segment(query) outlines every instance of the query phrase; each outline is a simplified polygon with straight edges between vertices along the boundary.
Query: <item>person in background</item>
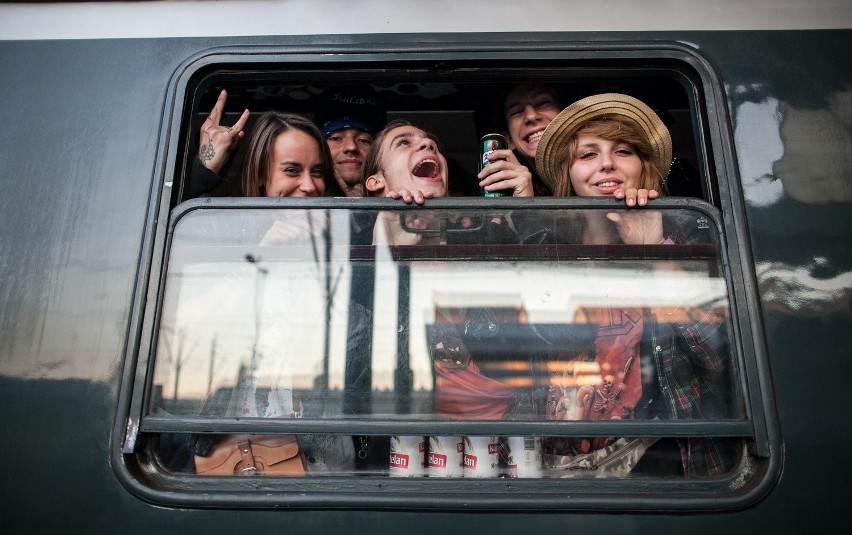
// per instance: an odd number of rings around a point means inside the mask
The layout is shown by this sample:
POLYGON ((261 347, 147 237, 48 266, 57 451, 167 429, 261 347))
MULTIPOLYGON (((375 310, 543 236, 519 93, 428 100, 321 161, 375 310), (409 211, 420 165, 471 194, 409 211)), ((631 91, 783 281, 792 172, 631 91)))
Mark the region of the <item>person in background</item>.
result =
POLYGON ((346 197, 365 197, 361 179, 364 160, 376 134, 386 123, 386 114, 377 95, 368 87, 359 87, 329 87, 323 92, 314 119, 328 145, 334 167, 334 177, 340 189, 346 197))
POLYGON ((554 88, 543 84, 519 84, 508 93, 503 106, 505 122, 505 134, 510 148, 492 152, 488 157, 490 164, 484 167, 478 175, 479 186, 489 191, 513 189, 513 196, 550 195, 550 190, 537 174, 534 168, 536 149, 541 135, 548 124, 560 111, 560 100, 554 88))

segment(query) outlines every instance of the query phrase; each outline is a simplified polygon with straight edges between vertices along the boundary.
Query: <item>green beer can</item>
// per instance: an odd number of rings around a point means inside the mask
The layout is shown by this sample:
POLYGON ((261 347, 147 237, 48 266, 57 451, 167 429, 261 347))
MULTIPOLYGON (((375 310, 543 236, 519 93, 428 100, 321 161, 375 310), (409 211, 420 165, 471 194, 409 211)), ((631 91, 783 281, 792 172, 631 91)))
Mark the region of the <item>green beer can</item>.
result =
MULTIPOLYGON (((480 160, 479 171, 491 163, 488 159, 488 155, 497 150, 507 149, 508 145, 507 141, 503 135, 494 133, 490 133, 482 137, 479 144, 480 152, 480 160)), ((513 193, 512 189, 493 191, 487 191, 483 188, 481 191, 483 197, 511 197, 513 193)))

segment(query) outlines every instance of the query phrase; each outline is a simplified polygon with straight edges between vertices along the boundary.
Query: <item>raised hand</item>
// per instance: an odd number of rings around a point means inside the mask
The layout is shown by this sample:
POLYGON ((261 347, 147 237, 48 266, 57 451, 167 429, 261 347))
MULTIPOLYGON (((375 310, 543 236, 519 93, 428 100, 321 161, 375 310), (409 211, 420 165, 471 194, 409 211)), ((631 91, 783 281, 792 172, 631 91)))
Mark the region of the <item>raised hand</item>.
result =
POLYGON ((611 212, 606 215, 607 219, 613 222, 624 244, 661 244, 665 241, 663 226, 662 213, 656 210, 642 210, 640 211, 633 211, 611 212))
POLYGON ((249 117, 249 109, 245 110, 233 126, 224 126, 220 124, 227 97, 227 92, 222 90, 210 114, 200 128, 199 158, 205 167, 218 174, 222 169, 233 151, 244 136, 244 129, 249 117))

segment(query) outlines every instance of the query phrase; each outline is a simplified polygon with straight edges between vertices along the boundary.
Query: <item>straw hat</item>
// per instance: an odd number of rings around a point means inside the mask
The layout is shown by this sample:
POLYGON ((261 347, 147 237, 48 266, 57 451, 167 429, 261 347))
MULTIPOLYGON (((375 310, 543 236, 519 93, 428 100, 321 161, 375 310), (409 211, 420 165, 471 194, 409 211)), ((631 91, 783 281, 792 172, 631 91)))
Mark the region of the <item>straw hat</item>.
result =
POLYGON ((543 180, 555 191, 558 183, 564 179, 564 153, 558 148, 567 146, 569 140, 581 127, 591 120, 614 116, 626 120, 636 128, 637 132, 647 138, 652 149, 652 159, 664 179, 668 174, 672 158, 672 143, 669 131, 657 114, 643 102, 631 96, 615 93, 608 93, 589 96, 570 105, 560 112, 546 128, 536 149, 536 167, 543 180))

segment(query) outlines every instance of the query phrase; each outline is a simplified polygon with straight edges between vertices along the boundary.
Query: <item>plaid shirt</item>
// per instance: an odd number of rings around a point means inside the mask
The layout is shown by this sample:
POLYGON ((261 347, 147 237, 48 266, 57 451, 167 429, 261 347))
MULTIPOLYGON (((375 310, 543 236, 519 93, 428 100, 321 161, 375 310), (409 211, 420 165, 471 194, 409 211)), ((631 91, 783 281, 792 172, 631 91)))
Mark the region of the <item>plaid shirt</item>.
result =
MULTIPOLYGON (((689 321, 667 323, 657 316, 645 322, 645 329, 649 339, 656 377, 670 419, 697 420, 705 418, 726 417, 729 409, 725 386, 727 357, 729 353, 727 323, 715 311, 707 308, 683 307, 689 321)), ((725 458, 720 450, 718 439, 703 437, 678 439, 685 476, 721 476, 726 468, 725 458)), ((677 244, 713 243, 708 230, 691 215, 683 214, 666 218, 665 224, 668 238, 677 244)))
MULTIPOLYGON (((693 309, 688 312, 693 321, 680 323, 648 322, 644 326, 649 331, 650 351, 654 361, 656 376, 669 419, 694 420, 719 416, 718 411, 725 411, 724 388, 727 337, 725 323, 711 317, 711 311, 693 309)), ((716 439, 705 437, 678 439, 685 476, 718 476, 725 472, 725 464, 716 439)))

